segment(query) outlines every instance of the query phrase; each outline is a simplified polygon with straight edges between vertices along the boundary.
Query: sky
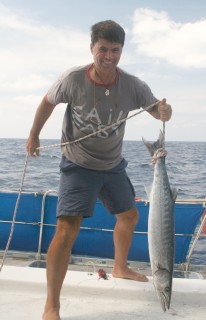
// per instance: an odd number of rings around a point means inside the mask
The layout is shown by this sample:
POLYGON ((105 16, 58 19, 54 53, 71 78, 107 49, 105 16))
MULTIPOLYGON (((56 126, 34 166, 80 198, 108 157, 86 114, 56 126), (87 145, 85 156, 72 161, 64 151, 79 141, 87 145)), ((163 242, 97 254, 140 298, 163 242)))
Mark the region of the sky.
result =
MULTIPOLYGON (((159 99, 166 98, 168 103, 172 105, 173 111, 172 119, 166 123, 165 132, 167 141, 206 141, 206 0, 175 0, 171 1, 159 0, 113 0, 96 1, 92 0, 0 0, 0 134, 0 138, 28 138, 29 133, 36 110, 42 98, 55 80, 67 69, 92 62, 92 56, 90 50, 90 29, 92 25, 101 20, 112 19, 119 23, 126 31, 126 40, 119 66, 126 71, 137 76, 149 85, 154 95, 159 99)), ((143 135, 147 140, 156 140, 162 127, 161 121, 154 119, 147 112, 143 112, 127 121, 125 136, 124 140, 141 140, 143 135)), ((60 104, 54 110, 53 114, 45 125, 40 135, 40 139, 60 139, 62 122, 66 105, 60 104)))

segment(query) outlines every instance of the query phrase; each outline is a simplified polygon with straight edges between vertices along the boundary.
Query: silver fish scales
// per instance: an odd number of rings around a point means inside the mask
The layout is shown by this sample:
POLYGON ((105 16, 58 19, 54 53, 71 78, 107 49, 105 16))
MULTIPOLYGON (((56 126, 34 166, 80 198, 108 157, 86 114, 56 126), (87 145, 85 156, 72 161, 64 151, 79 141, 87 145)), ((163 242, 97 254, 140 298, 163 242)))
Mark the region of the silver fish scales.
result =
POLYGON ((177 190, 170 187, 170 186, 165 164, 166 152, 163 147, 164 141, 163 133, 160 130, 160 134, 158 140, 152 144, 144 139, 143 140, 152 157, 152 162, 154 165, 154 175, 151 189, 147 191, 149 199, 149 207, 148 234, 149 253, 154 286, 161 303, 162 308, 164 312, 170 308, 170 304, 172 292, 173 269, 174 263, 174 249, 175 245, 174 240, 174 205, 177 194, 177 190))

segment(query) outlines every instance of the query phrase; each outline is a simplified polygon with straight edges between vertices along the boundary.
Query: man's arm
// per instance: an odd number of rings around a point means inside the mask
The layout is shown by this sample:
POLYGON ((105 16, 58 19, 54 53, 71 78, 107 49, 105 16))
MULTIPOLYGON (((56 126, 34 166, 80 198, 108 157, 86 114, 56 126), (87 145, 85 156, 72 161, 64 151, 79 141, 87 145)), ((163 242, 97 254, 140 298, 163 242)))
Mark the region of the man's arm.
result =
POLYGON ((40 146, 39 137, 39 135, 44 125, 52 113, 55 107, 55 105, 53 105, 48 102, 46 97, 45 96, 37 109, 34 119, 33 123, 28 140, 27 139, 26 149, 29 155, 34 156, 38 156, 40 151, 36 149, 40 146))

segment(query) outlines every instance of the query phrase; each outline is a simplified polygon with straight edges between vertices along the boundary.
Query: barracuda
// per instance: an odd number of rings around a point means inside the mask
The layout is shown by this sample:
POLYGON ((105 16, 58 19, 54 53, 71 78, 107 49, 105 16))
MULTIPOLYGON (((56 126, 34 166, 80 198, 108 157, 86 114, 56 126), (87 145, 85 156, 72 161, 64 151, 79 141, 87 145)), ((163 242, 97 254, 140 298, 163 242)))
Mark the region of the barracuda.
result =
POLYGON ((143 138, 143 142, 149 151, 152 157, 152 162, 154 165, 154 176, 152 186, 150 190, 147 190, 150 204, 149 212, 148 233, 149 253, 154 286, 161 303, 162 308, 164 312, 171 307, 170 305, 172 290, 173 268, 174 264, 174 205, 177 195, 177 190, 170 187, 170 186, 165 164, 166 152, 163 147, 164 141, 163 133, 160 131, 159 139, 154 143, 150 143, 143 138))

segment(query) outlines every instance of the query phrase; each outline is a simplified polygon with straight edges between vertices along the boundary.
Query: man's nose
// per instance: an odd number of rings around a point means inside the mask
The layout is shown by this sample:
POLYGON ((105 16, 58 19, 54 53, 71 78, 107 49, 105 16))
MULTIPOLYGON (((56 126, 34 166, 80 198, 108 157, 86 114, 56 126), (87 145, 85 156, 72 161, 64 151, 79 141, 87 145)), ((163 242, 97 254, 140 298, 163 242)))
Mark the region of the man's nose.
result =
POLYGON ((108 50, 105 52, 105 56, 107 59, 111 59, 112 58, 114 54, 112 50, 108 50))

